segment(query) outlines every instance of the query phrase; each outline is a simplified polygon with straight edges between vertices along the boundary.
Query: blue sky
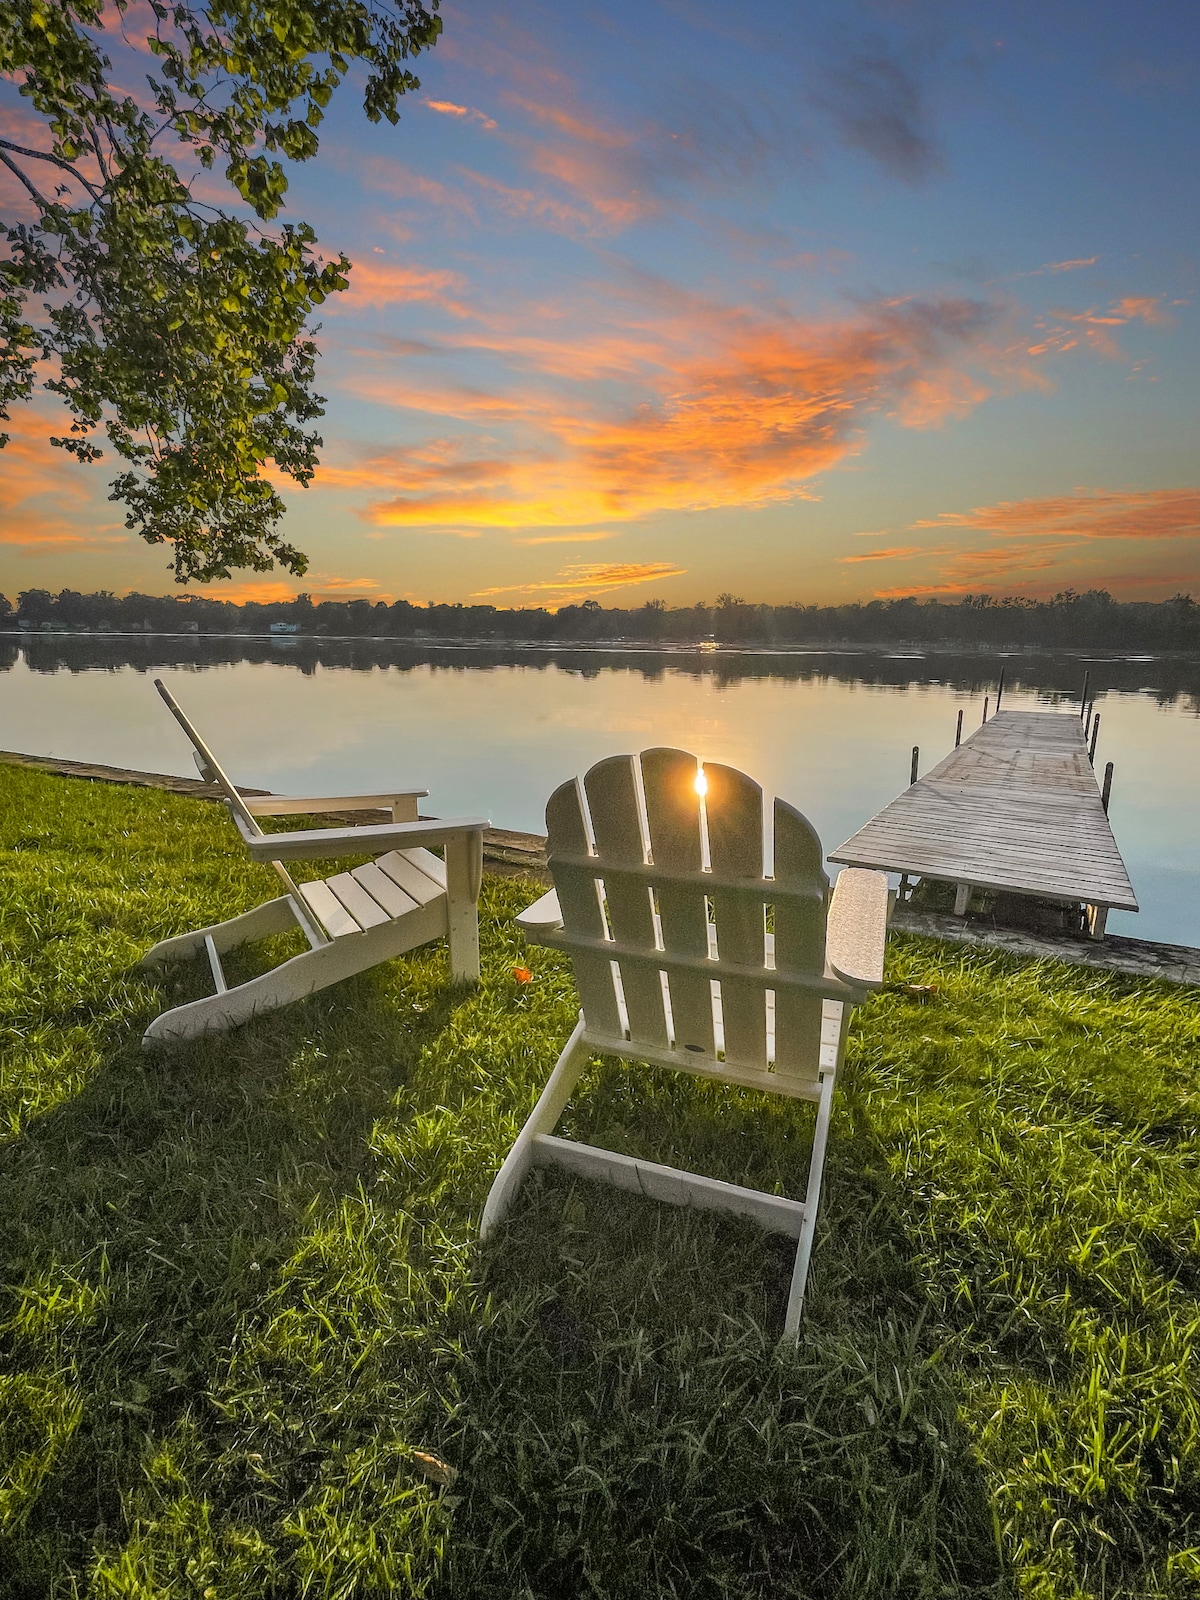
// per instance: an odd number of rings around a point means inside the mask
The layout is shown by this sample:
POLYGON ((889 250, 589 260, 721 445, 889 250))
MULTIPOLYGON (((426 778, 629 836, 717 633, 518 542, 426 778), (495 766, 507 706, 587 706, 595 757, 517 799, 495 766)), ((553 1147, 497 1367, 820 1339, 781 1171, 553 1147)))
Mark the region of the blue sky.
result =
MULTIPOLYGON (((690 602, 728 589, 754 600, 829 601, 886 594, 1041 593, 1103 585, 1134 599, 1200 589, 1197 312, 1200 13, 1194 5, 855 3, 724 8, 699 0, 561 7, 450 2, 442 42, 418 63, 422 84, 396 128, 366 124, 351 84, 332 103, 318 160, 294 171, 288 209, 356 262, 349 292, 325 308, 319 388, 328 396, 322 470, 310 491, 288 490, 287 535, 313 558, 308 578, 239 579, 212 592, 491 600, 494 604, 690 602)), ((164 556, 125 532, 100 477, 48 449, 53 408, 39 404, 0 463, 0 587, 168 588, 164 556)))

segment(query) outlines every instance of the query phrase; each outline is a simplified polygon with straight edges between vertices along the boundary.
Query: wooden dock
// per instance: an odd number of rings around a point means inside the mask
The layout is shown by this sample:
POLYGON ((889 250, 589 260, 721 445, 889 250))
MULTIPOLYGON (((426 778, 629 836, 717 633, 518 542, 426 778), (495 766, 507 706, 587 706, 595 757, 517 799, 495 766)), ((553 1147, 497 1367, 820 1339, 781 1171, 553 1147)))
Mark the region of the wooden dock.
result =
POLYGON ((1102 938, 1108 908, 1137 911, 1139 906, 1109 823, 1088 755, 1082 724, 1075 715, 1002 711, 986 723, 923 778, 919 779, 830 855, 832 861, 954 883, 957 887, 956 914, 965 914, 972 888, 1015 893, 1086 907, 1091 935, 1102 938))

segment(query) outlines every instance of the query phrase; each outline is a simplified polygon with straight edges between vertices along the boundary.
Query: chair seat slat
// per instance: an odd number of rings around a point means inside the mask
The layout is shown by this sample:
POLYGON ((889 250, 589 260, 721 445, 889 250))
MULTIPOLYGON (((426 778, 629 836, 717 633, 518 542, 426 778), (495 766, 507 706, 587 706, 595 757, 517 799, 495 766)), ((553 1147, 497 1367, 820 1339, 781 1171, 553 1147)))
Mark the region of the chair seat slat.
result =
POLYGON ((444 884, 440 884, 411 859, 416 851, 394 851, 379 857, 375 865, 419 905, 425 905, 444 891, 444 884))
POLYGON ((352 869, 351 875, 389 917, 400 917, 417 908, 418 902, 391 879, 373 862, 352 869))
POLYGON ((306 905, 334 940, 361 932, 359 925, 336 897, 323 880, 297 885, 306 905))

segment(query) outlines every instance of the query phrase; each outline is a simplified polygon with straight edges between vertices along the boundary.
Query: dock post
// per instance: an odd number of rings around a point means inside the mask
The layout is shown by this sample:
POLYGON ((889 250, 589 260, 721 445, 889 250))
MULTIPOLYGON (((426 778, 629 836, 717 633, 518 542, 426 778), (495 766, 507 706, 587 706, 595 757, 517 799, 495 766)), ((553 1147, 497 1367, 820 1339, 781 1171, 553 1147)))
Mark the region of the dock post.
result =
POLYGON ((1080 704, 1079 716, 1081 721, 1084 719, 1085 711, 1087 704, 1087 698, 1090 679, 1090 668, 1085 671, 1085 675, 1080 704))
POLYGON ((965 916, 970 902, 972 887, 970 883, 960 883, 956 887, 956 893, 954 911, 955 916, 965 916))
POLYGON ((959 709, 957 716, 957 722, 955 742, 955 748, 959 748, 961 741, 964 710, 959 709))
POLYGON ((1089 752, 1089 760, 1094 766, 1094 759, 1101 718, 1098 713, 1092 720, 1091 729, 1091 736, 1089 752))
POLYGON ((1114 763, 1110 760, 1106 765, 1102 791, 1102 803, 1104 811, 1108 814, 1113 777, 1114 763))
POLYGON ((1001 707, 1002 696, 1004 688, 1005 678, 1005 668, 1001 667, 997 689, 995 708, 995 714, 999 714, 1001 707))
POLYGON ((983 707, 983 711, 981 725, 985 724, 988 719, 989 696, 985 696, 983 707))
POLYGON ((1085 741, 1089 734, 1092 718, 1094 711, 1094 701, 1087 708, 1086 716, 1084 724, 1085 741))
POLYGON ((914 745, 912 748, 911 769, 910 786, 916 783, 918 774, 919 752, 919 746, 914 745))

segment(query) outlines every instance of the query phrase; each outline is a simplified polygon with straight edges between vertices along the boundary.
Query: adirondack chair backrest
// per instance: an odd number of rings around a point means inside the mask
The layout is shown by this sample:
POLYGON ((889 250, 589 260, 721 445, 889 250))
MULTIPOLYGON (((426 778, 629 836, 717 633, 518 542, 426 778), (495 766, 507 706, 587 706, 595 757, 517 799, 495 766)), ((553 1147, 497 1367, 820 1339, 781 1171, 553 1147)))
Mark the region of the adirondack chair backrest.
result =
MULTIPOLYGON (((205 781, 217 784, 222 790, 231 809, 251 834, 262 837, 264 831, 245 803, 244 799, 223 769, 203 739, 160 680, 155 680, 155 687, 193 746, 195 761, 201 776, 205 781)), ((303 902, 303 896, 295 880, 281 860, 271 860, 269 864, 299 907, 303 902)), ((315 937, 325 937, 318 928, 315 937)))
POLYGON ((249 810, 242 796, 223 770, 203 739, 160 680, 154 680, 157 691, 193 746, 197 767, 205 781, 212 782, 222 789, 231 808, 255 835, 262 836, 263 830, 249 810))
POLYGON ((846 987, 825 972, 825 934, 829 886, 818 836, 800 812, 776 798, 771 816, 772 877, 764 877, 764 812, 762 788, 734 768, 700 762, 687 752, 662 748, 606 759, 554 792, 547 806, 548 860, 563 918, 562 933, 552 942, 570 951, 589 1035, 627 1040, 623 1053, 632 1055, 639 1043, 760 1069, 768 1067, 768 1032, 773 1033, 775 1071, 816 1079, 820 1054, 823 998, 846 998, 846 987), (768 989, 774 991, 773 1026, 769 1031, 768 989))

